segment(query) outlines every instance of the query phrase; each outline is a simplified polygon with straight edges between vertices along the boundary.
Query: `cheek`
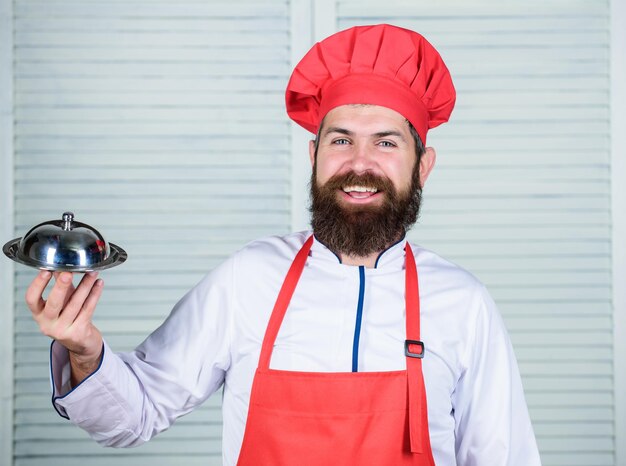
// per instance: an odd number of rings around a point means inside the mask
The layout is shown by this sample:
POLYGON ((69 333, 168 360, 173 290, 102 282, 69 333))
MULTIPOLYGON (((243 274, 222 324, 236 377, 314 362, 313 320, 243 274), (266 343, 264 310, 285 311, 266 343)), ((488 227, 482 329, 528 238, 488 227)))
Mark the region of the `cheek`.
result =
POLYGON ((328 158, 322 158, 318 156, 317 162, 315 167, 316 171, 316 177, 319 185, 323 184, 327 181, 333 176, 339 173, 341 165, 337 160, 333 160, 328 158))
POLYGON ((413 170, 416 164, 407 164, 397 168, 397 170, 391 176, 395 186, 400 189, 409 189, 413 180, 413 170))
POLYGON ((413 171, 413 165, 407 164, 399 164, 389 168, 387 172, 387 176, 391 179, 395 187, 401 189, 408 189, 411 184, 412 175, 413 171))

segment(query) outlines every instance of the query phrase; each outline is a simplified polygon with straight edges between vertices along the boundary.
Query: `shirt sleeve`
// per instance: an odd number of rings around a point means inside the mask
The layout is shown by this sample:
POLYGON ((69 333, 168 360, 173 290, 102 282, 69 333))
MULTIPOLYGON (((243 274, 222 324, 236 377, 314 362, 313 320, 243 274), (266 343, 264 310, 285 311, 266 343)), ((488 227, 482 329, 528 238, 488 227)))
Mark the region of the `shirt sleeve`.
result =
POLYGON ((232 321, 233 261, 229 259, 206 277, 179 301, 163 324, 132 352, 115 354, 105 342, 100 367, 73 389, 69 384, 69 365, 67 350, 57 343, 53 343, 51 351, 52 402, 59 414, 85 430, 101 445, 119 447, 137 446, 167 428, 179 417, 187 413, 204 401, 221 387, 230 364, 230 350, 232 321))
POLYGON ((456 452, 458 466, 540 466, 541 462, 524 395, 520 374, 511 343, 502 320, 493 301, 482 285, 477 297, 478 307, 473 338, 466 352, 467 361, 452 398, 455 421, 456 452))

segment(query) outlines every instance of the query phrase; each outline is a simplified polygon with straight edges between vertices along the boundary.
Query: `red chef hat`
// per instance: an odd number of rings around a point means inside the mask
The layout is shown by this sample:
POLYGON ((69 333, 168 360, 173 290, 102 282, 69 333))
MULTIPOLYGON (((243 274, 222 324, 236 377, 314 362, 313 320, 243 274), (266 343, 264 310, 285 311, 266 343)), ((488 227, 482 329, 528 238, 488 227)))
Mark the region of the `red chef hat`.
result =
POLYGON ((386 24, 370 26, 357 26, 337 33, 314 45, 294 69, 286 90, 286 109, 291 119, 312 133, 316 134, 323 117, 333 108, 347 104, 367 104, 383 106, 397 111, 413 124, 425 145, 427 131, 448 120, 454 106, 456 94, 450 74, 438 52, 424 37, 413 31, 386 24))

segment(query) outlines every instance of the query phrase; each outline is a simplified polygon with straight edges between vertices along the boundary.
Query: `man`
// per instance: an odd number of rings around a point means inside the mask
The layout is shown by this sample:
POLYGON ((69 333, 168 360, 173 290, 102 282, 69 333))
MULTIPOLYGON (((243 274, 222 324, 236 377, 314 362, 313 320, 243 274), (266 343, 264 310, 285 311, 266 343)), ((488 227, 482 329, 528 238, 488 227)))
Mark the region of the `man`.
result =
POLYGON ((387 25, 349 28, 315 45, 295 69, 287 89, 287 111, 294 120, 318 136, 308 147, 313 168, 311 187, 312 231, 254 241, 228 259, 182 298, 163 325, 132 353, 115 355, 90 320, 102 290, 102 281, 88 273, 74 291, 69 273, 60 274, 46 301, 41 298, 51 273, 42 271, 27 290, 27 302, 42 331, 56 340, 52 347, 53 403, 58 412, 89 432, 100 444, 120 447, 138 445, 165 429, 224 385, 224 464, 267 465, 309 464, 534 466, 540 463, 514 355, 501 318, 483 286, 467 272, 405 239, 406 231, 417 219, 422 188, 435 163, 435 150, 425 146, 427 130, 448 120, 456 98, 451 78, 439 54, 423 37, 411 31, 387 25))

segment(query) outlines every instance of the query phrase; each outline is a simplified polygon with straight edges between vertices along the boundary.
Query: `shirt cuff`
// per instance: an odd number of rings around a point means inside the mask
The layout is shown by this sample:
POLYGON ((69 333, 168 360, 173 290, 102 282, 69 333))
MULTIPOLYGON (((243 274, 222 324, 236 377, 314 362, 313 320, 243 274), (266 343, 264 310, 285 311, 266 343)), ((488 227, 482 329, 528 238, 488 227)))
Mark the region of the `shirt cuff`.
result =
POLYGON ((52 396, 52 405, 60 416, 69 419, 66 409, 62 405, 58 403, 58 400, 71 400, 74 393, 84 386, 89 386, 91 377, 100 370, 105 359, 105 352, 110 348, 103 342, 102 352, 100 362, 97 368, 75 387, 71 387, 71 370, 69 358, 69 351, 62 345, 55 341, 52 341, 50 349, 50 372, 52 396))

